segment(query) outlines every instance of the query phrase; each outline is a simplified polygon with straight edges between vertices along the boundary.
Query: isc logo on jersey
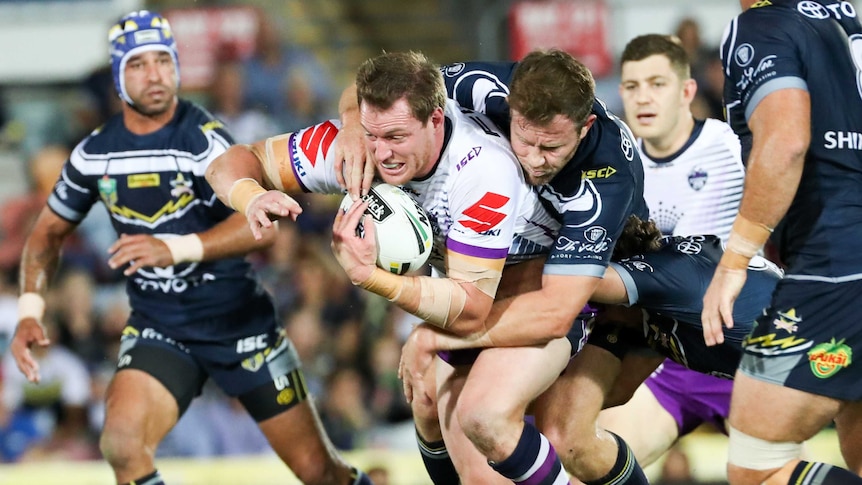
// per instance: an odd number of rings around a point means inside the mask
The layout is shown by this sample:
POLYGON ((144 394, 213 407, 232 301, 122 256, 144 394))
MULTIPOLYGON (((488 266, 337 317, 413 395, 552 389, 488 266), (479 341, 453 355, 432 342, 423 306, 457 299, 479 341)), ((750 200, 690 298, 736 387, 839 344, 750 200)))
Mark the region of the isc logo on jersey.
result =
MULTIPOLYGON (((365 213, 373 218, 378 249, 377 262, 378 267, 399 275, 417 269, 425 263, 430 255, 433 243, 433 234, 431 225, 426 213, 414 200, 398 187, 383 183, 376 183, 362 200, 369 203, 365 213)), ((340 208, 345 211, 354 203, 348 194, 343 199, 340 208)))

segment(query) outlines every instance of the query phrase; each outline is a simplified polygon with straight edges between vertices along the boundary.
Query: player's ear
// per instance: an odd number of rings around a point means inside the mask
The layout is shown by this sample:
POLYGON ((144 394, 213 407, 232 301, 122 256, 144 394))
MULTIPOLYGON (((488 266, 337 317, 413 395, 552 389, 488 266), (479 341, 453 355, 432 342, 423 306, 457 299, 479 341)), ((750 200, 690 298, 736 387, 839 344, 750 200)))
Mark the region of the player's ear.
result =
POLYGON ((698 88, 697 83, 693 78, 688 78, 690 79, 683 80, 682 85, 683 90, 682 91, 684 100, 688 102, 692 102, 695 97, 698 88))

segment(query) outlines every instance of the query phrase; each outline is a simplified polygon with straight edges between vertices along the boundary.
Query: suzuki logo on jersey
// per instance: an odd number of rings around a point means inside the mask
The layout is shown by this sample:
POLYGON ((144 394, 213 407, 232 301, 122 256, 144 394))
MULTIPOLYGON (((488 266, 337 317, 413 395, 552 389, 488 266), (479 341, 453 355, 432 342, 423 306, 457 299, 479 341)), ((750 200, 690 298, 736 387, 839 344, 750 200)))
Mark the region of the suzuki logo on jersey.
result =
POLYGON ((459 171, 471 160, 477 157, 481 151, 482 147, 478 146, 477 147, 473 147, 467 155, 459 161, 456 165, 457 170, 459 171))
POLYGON ((317 156, 319 152, 322 156, 324 160, 331 145, 338 133, 336 126, 331 121, 327 121, 305 130, 302 134, 299 144, 299 148, 314 168, 318 159, 317 156))
POLYGON ((465 210, 462 214, 470 219, 462 219, 458 221, 461 225, 478 233, 485 233, 495 227, 507 217, 506 213, 494 209, 501 209, 511 198, 495 193, 487 192, 480 200, 465 210))
POLYGON ((601 168, 597 169, 585 170, 582 171, 582 178, 591 179, 602 179, 609 178, 618 171, 611 166, 601 168))

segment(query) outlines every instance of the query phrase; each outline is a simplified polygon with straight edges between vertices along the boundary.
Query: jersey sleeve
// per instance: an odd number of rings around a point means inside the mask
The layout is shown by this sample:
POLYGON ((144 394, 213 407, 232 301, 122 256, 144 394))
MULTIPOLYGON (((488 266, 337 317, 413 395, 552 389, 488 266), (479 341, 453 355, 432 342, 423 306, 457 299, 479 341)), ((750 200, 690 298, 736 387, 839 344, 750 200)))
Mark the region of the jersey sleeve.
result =
POLYGON ((792 37, 794 32, 800 32, 799 26, 793 24, 792 17, 773 14, 769 12, 770 6, 762 9, 754 8, 735 18, 726 30, 721 50, 726 79, 726 104, 729 112, 737 111, 747 120, 761 100, 774 91, 789 88, 807 89, 807 85, 797 43, 792 37))
MULTIPOLYGON (((75 165, 81 162, 80 151, 82 146, 86 141, 85 139, 72 153, 69 160, 64 164, 60 175, 49 197, 47 204, 54 213, 66 220, 73 223, 79 223, 85 218, 89 211, 99 198, 99 190, 95 185, 92 177, 85 176, 75 165)), ((108 185, 110 180, 106 179, 102 183, 104 184, 103 191, 106 197, 116 196, 115 188, 113 193, 108 185)))
POLYGON ((206 170, 214 160, 227 151, 228 148, 234 144, 234 140, 221 121, 213 119, 200 127, 201 133, 206 140, 207 147, 198 163, 194 163, 192 167, 194 180, 193 186, 198 196, 210 210, 211 215, 217 220, 224 220, 235 212, 225 205, 218 199, 209 183, 205 179, 206 170))
POLYGON ((490 118, 504 131, 508 131, 509 117, 509 109, 506 98, 509 94, 509 86, 516 63, 512 62, 468 62, 445 65, 441 67, 449 98, 454 99, 463 107, 486 114, 490 118))
POLYGON ((294 179, 304 192, 327 194, 337 194, 345 192, 337 182, 335 168, 335 139, 339 132, 341 125, 340 121, 332 119, 300 130, 296 132, 283 134, 272 137, 266 140, 267 174, 280 190, 293 186, 294 179))
MULTIPOLYGON (((627 289, 630 305, 639 304, 657 310, 671 310, 691 312, 699 312, 703 291, 708 280, 703 278, 712 276, 711 271, 704 271, 704 264, 698 264, 700 258, 692 256, 688 257, 675 251, 671 244, 658 251, 641 255, 611 264, 621 277, 627 289)), ((697 241, 685 240, 687 245, 696 247, 697 241)))

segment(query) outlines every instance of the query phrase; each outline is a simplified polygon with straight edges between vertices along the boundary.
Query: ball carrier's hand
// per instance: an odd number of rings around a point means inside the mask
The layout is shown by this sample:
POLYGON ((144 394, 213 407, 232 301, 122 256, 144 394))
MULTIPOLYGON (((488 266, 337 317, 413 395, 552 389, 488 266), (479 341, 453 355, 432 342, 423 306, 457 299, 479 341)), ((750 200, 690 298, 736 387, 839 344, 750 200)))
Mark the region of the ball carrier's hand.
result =
POLYGON ((337 260, 351 280, 353 284, 360 285, 369 279, 376 268, 377 252, 377 246, 376 235, 373 220, 369 217, 365 217, 365 211, 369 204, 362 200, 356 200, 346 212, 338 211, 333 226, 332 250, 337 260))

